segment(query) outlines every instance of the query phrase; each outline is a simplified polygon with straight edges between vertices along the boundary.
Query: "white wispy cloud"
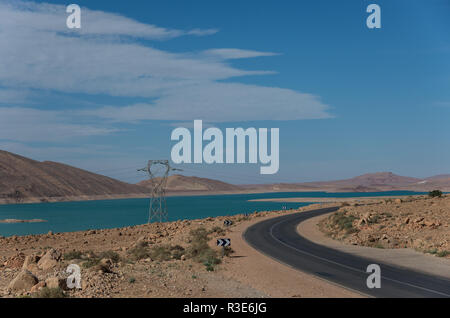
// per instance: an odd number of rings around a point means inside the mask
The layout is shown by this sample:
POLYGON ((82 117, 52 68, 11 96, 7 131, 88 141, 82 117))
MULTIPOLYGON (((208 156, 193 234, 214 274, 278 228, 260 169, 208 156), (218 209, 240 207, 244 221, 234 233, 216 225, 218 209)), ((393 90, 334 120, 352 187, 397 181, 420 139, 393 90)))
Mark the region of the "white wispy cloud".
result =
POLYGON ((144 120, 188 121, 194 119, 202 119, 206 122, 313 119, 330 117, 328 106, 315 96, 290 89, 244 84, 232 81, 237 77, 273 74, 271 70, 250 71, 229 65, 229 60, 246 58, 274 56, 278 53, 228 48, 216 48, 202 51, 172 52, 151 47, 147 40, 166 40, 184 36, 203 36, 215 34, 216 29, 200 29, 182 30, 166 28, 142 23, 120 15, 82 8, 82 28, 78 30, 67 30, 65 6, 50 4, 7 0, 0 2, 0 88, 0 105, 18 106, 17 100, 23 102, 21 107, 0 107, 0 139, 25 141, 46 140, 56 140, 78 136, 104 135, 114 133, 117 129, 105 126, 100 119, 107 119, 111 122, 137 122, 144 120), (112 105, 84 110, 72 110, 71 113, 36 109, 25 93, 28 89, 36 94, 68 93, 117 96, 149 99, 146 103, 123 106, 112 105), (86 125, 86 116, 93 120, 86 125))
POLYGON ((215 34, 218 29, 194 29, 185 31, 176 29, 170 29, 142 23, 128 18, 121 15, 101 11, 97 11, 82 7, 82 28, 75 32, 66 27, 66 19, 68 15, 66 12, 66 6, 43 3, 35 3, 30 1, 10 0, 3 0, 0 6, 0 15, 2 26, 18 28, 22 31, 29 29, 35 32, 56 32, 67 35, 118 36, 156 40, 168 39, 188 35, 202 36, 215 34))
POLYGON ((75 123, 71 122, 70 115, 62 111, 40 110, 31 108, 15 107, 0 107, 0 140, 19 141, 29 142, 32 141, 60 141, 75 137, 82 137, 96 135, 107 135, 119 131, 118 129, 102 127, 94 125, 75 123))
POLYGON ((208 122, 224 122, 268 120, 281 120, 312 119, 329 118, 330 116, 327 112, 327 106, 321 102, 317 96, 301 93, 287 89, 230 83, 204 83, 200 85, 188 85, 174 89, 151 104, 140 103, 122 107, 108 106, 90 110, 82 111, 78 114, 94 116, 118 122, 135 122, 143 120, 168 120, 187 121, 197 119, 202 119, 208 122))
POLYGON ((223 48, 221 49, 210 49, 203 52, 206 53, 204 54, 223 59, 240 59, 247 58, 264 57, 280 55, 278 53, 266 52, 262 52, 250 50, 246 50, 231 48, 223 48))

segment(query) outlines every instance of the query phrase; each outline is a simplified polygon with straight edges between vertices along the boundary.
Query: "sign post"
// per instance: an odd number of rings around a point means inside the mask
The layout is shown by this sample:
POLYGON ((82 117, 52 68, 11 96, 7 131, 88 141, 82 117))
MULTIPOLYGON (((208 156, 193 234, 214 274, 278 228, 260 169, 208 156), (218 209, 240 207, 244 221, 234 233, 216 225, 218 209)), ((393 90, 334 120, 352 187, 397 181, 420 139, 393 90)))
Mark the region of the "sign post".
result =
POLYGON ((224 257, 225 253, 225 247, 227 247, 231 245, 231 239, 227 238, 223 238, 225 239, 218 239, 217 242, 217 246, 221 246, 222 248, 222 257, 224 257))

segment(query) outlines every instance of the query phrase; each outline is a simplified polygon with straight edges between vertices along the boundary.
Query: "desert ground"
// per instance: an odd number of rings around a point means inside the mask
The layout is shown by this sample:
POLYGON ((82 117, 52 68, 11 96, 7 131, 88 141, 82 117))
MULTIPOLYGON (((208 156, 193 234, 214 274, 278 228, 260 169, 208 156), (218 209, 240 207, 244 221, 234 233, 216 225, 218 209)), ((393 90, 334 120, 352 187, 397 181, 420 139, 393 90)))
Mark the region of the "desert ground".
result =
POLYGON ((317 208, 319 205, 312 205, 299 210, 267 212, 196 220, 149 224, 124 228, 64 233, 50 233, 42 235, 15 236, 6 238, 0 238, 0 296, 5 297, 360 297, 360 295, 284 266, 252 249, 242 239, 242 233, 249 225, 267 218, 317 208), (65 282, 68 275, 65 271, 69 264, 78 264, 81 269, 81 289, 68 289, 65 282), (217 238, 231 238, 232 247, 222 258, 220 248, 215 246, 217 238), (226 219, 234 222, 231 226, 225 227, 223 223, 226 219))
POLYGON ((327 244, 324 240, 338 243, 342 246, 366 249, 348 251, 361 255, 378 256, 373 252, 384 250, 392 253, 384 258, 403 258, 401 252, 413 249, 422 252, 408 255, 408 262, 422 264, 425 271, 447 270, 450 262, 448 253, 450 237, 449 225, 450 197, 434 198, 418 196, 403 198, 372 198, 365 200, 358 198, 344 202, 315 204, 295 210, 267 212, 163 223, 155 223, 123 228, 9 237, 0 239, 0 297, 202 297, 362 297, 362 295, 283 265, 251 248, 242 240, 242 234, 250 225, 268 218, 330 206, 341 205, 340 211, 315 220, 311 219, 300 225, 302 235, 312 240, 322 240, 321 244, 327 244), (69 289, 66 284, 66 269, 71 264, 78 264, 81 270, 81 289, 69 289), (216 244, 217 238, 230 238, 232 243, 223 256, 216 244), (224 226, 224 220, 230 220, 234 223, 229 227, 224 226), (425 263, 417 256, 424 256, 428 257, 425 263))
POLYGON ((409 248, 442 258, 450 259, 450 195, 440 197, 414 196, 404 198, 384 199, 370 203, 363 204, 355 202, 351 203, 342 203, 342 207, 337 212, 322 220, 319 224, 321 230, 330 237, 350 245, 373 247, 383 249, 400 249, 409 248))

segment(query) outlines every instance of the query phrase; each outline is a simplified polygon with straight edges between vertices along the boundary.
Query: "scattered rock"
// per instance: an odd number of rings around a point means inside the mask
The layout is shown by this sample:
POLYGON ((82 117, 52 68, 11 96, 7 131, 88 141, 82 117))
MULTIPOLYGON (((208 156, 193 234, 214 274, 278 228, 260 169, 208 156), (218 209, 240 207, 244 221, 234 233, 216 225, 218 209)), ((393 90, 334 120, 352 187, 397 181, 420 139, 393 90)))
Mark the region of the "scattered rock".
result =
POLYGON ((25 258, 25 254, 21 253, 19 253, 15 255, 6 260, 6 262, 4 262, 4 266, 10 268, 22 268, 23 265, 26 257, 25 258))
POLYGON ((32 287, 38 283, 38 279, 30 272, 26 270, 22 270, 10 283, 8 286, 8 290, 14 292, 18 292, 29 291, 32 287))
POLYGON ((37 272, 39 268, 38 267, 38 263, 40 259, 40 257, 36 255, 28 255, 30 256, 26 256, 26 257, 23 264, 22 269, 27 270, 31 272, 37 272))
POLYGON ((51 277, 46 280, 45 283, 48 288, 60 288, 64 290, 68 290, 67 285, 66 279, 62 278, 55 277, 51 277))
POLYGON ((413 220, 415 221, 412 222, 416 223, 419 223, 423 221, 424 219, 424 217, 419 217, 413 220))
POLYGON ((33 293, 37 292, 44 287, 46 287, 46 283, 43 281, 42 281, 38 283, 31 288, 30 292, 33 293))
POLYGON ((61 251, 51 248, 53 249, 48 250, 44 255, 39 261, 37 264, 39 268, 43 270, 47 270, 56 267, 61 258, 62 255, 61 251))

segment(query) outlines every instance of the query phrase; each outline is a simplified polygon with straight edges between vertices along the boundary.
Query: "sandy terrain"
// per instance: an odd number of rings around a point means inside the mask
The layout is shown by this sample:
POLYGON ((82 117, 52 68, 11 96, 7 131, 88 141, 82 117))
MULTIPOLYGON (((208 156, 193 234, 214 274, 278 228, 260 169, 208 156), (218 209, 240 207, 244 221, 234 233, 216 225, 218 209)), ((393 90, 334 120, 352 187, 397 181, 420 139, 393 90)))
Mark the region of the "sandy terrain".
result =
POLYGON ((450 278, 450 263, 447 259, 434 257, 429 254, 425 254, 410 248, 396 249, 383 249, 352 245, 345 244, 344 242, 332 239, 320 230, 318 224, 325 219, 329 217, 329 214, 312 218, 299 224, 297 228, 299 234, 311 241, 346 253, 364 257, 387 264, 410 269, 434 275, 450 278))
POLYGON ((349 245, 366 246, 370 247, 400 249, 408 248, 439 257, 450 259, 450 196, 446 195, 441 198, 430 198, 425 196, 390 199, 377 203, 362 205, 357 204, 352 206, 346 204, 337 212, 324 219, 319 223, 321 230, 332 238, 339 240, 349 245))
MULTIPOLYGON (((273 260, 250 248, 241 238, 243 231, 251 224, 267 218, 296 211, 284 212, 280 211, 255 214, 246 217, 242 215, 136 226, 118 229, 97 230, 16 237, 0 238, 0 297, 16 297, 22 295, 48 297, 49 287, 59 287, 66 289, 65 279, 68 275, 65 270, 69 264, 78 264, 81 268, 81 290, 66 290, 65 294, 70 297, 359 297, 355 293, 292 269, 273 260), (190 230, 205 228, 208 232, 209 245, 216 255, 221 255, 214 242, 218 238, 232 238, 233 253, 221 259, 221 264, 213 265, 200 262, 194 257, 190 256, 195 244, 190 230), (224 219, 232 220, 234 224, 226 229, 223 224, 224 219), (164 258, 155 251, 172 251, 164 258), (30 273, 22 271, 26 268, 30 273)), ((317 206, 302 207, 300 210, 317 208, 317 206)))

